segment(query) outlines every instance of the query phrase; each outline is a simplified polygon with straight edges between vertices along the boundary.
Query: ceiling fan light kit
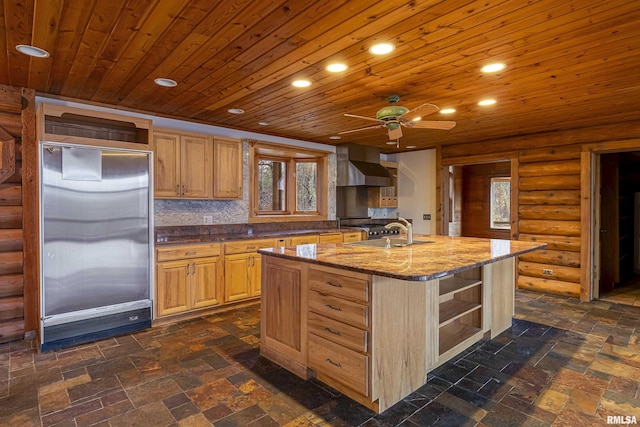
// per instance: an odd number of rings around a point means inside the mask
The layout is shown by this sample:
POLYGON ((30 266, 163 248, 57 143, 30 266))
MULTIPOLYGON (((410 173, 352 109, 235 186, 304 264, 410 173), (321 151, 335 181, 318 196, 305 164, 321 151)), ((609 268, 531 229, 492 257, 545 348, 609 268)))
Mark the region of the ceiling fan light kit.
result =
POLYGON ((340 132, 339 134, 343 134, 378 128, 386 128, 389 139, 389 145, 393 144, 395 139, 396 148, 399 148, 399 138, 402 137, 402 127, 422 129, 431 129, 448 130, 454 127, 456 123, 453 121, 422 121, 421 117, 437 112, 439 109, 436 105, 428 103, 423 104, 413 109, 408 108, 397 104, 400 98, 398 95, 389 95, 386 100, 392 105, 383 107, 377 111, 375 118, 355 115, 346 113, 344 116, 374 121, 378 121, 378 125, 372 126, 340 132), (416 115, 420 112, 420 118, 416 115), (410 118, 413 114, 414 118, 410 118))

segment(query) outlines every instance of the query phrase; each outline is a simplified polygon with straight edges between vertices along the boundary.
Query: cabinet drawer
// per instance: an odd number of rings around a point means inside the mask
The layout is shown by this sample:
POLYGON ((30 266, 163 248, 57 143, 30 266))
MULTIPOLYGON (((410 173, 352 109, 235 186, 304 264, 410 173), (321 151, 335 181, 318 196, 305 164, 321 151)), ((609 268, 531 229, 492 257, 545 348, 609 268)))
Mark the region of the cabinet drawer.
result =
POLYGON ((319 235, 319 243, 341 243, 343 242, 343 238, 341 233, 324 233, 319 235))
POLYGON ((276 239, 261 239, 259 240, 251 240, 231 242, 224 244, 224 250, 225 254, 234 254, 241 253, 254 252, 261 248, 277 247, 277 243, 276 239))
POLYGON ((368 327, 368 306, 330 295, 324 294, 311 290, 308 296, 308 303, 309 309, 317 313, 348 324, 365 329, 368 327))
POLYGON ((358 241, 362 240, 362 232, 350 232, 346 233, 343 233, 343 241, 346 242, 351 242, 358 241))
POLYGON ((309 311, 307 319, 308 332, 315 334, 356 351, 366 353, 368 349, 367 331, 331 319, 309 311))
POLYGON ((157 248, 157 257, 156 261, 176 260, 177 259, 194 258, 220 256, 221 250, 221 244, 218 243, 214 244, 185 245, 157 248))
POLYGON ((317 235, 309 235, 305 236, 295 236, 290 238, 290 245, 292 246, 306 244, 317 244, 319 240, 319 236, 317 235))
POLYGON ((313 267, 309 269, 308 281, 310 288, 320 292, 363 301, 365 302, 369 300, 369 294, 368 289, 369 281, 359 277, 353 277, 334 273, 330 271, 317 269, 313 267))
POLYGON ((369 357, 361 354, 322 338, 314 335, 309 335, 308 352, 308 366, 313 369, 318 373, 320 372, 351 389, 363 395, 368 396, 369 392, 369 357))

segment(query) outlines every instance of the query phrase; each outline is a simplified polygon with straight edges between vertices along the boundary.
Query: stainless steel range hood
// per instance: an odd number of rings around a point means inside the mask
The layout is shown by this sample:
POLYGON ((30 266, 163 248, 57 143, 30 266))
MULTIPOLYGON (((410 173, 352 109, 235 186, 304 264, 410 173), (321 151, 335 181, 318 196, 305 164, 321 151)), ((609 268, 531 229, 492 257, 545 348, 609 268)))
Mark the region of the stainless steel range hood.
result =
POLYGON ((337 161, 337 187, 343 187, 352 186, 381 187, 392 186, 392 176, 388 170, 380 164, 380 152, 377 148, 354 144, 341 144, 336 147, 337 161))

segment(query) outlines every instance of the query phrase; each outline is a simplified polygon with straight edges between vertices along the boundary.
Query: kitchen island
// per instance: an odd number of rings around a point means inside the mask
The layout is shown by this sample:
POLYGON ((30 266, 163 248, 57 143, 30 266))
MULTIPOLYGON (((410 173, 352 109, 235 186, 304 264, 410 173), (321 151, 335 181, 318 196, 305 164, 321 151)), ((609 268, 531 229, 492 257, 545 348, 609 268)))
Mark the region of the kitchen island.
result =
POLYGON ((441 236, 429 236, 409 246, 385 248, 354 244, 318 244, 262 249, 261 354, 303 378, 315 377, 376 412, 384 411, 424 384, 428 373, 486 336, 492 338, 510 327, 514 309, 514 257, 546 246, 542 243, 441 236))

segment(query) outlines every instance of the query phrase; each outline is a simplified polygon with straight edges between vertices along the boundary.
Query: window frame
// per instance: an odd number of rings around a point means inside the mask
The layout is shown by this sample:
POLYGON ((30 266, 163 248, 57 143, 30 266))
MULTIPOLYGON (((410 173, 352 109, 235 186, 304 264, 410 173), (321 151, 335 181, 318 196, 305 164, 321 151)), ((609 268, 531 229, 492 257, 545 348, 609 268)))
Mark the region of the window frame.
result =
POLYGON ((249 222, 296 221, 326 220, 328 215, 328 164, 329 152, 301 148, 254 141, 250 143, 250 166, 249 211, 249 222), (258 165, 261 160, 280 161, 286 163, 285 186, 285 209, 281 211, 259 211, 259 186, 258 165), (316 162, 316 211, 311 212, 303 211, 297 211, 296 188, 296 165, 303 162, 316 162))
POLYGON ((511 183, 512 181, 510 176, 502 176, 498 177, 490 177, 490 198, 489 202, 490 206, 490 212, 489 219, 490 221, 489 228, 493 230, 511 230, 511 183), (494 184, 500 182, 509 182, 509 211, 508 220, 504 223, 498 223, 498 226, 494 221, 494 184))

